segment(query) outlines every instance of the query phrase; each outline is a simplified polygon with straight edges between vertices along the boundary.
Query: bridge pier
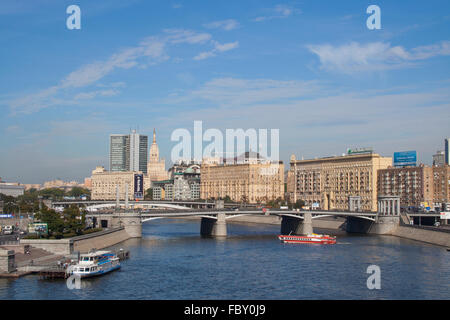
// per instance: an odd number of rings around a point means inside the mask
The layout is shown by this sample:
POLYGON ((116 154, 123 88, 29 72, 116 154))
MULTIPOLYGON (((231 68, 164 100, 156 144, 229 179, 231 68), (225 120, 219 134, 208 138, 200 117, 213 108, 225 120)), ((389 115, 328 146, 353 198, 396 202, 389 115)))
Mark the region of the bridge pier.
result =
POLYGON ((125 230, 130 237, 131 238, 141 238, 142 236, 142 225, 140 213, 128 212, 127 213, 123 213, 119 214, 118 219, 118 225, 119 227, 124 226, 125 230))
POLYGON ((400 216, 400 198, 397 196, 378 196, 378 211, 374 221, 373 221, 359 217, 347 217, 346 232, 377 234, 390 234, 399 226, 400 216))
POLYGON ((224 213, 218 213, 217 218, 211 217, 202 217, 201 220, 200 234, 203 236, 210 237, 227 237, 226 214, 224 213))
POLYGON ((305 235, 313 233, 312 220, 312 214, 306 211, 303 215, 303 219, 299 216, 298 218, 291 216, 282 216, 281 229, 280 233, 283 235, 293 234, 300 235, 305 235))

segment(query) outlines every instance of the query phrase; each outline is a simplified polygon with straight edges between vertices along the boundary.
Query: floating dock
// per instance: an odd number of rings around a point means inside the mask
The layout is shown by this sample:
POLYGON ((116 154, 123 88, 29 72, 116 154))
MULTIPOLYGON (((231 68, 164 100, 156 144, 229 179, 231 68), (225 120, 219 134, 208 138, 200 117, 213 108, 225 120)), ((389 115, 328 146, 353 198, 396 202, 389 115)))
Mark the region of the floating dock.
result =
POLYGON ((66 268, 62 267, 51 267, 53 268, 44 269, 37 272, 40 278, 45 279, 65 279, 69 276, 66 271, 66 268))

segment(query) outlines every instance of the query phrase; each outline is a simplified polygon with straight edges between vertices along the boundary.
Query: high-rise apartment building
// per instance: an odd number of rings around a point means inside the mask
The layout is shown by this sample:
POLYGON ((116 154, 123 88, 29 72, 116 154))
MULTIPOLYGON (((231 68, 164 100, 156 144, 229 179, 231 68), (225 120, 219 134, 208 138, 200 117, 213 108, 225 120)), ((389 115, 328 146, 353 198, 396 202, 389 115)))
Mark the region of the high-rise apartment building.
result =
POLYGON ((138 134, 134 129, 131 133, 126 135, 122 134, 114 134, 110 135, 110 172, 136 171, 140 171, 147 174, 147 163, 148 141, 148 136, 138 134))
POLYGON ((433 167, 433 201, 436 206, 440 207, 444 204, 448 204, 447 207, 450 207, 450 165, 445 165, 440 167, 433 167))
POLYGON ((347 155, 305 160, 296 160, 294 155, 291 156, 290 169, 288 173, 287 194, 291 202, 299 200, 303 200, 307 206, 315 207, 326 210, 347 210, 349 206, 349 197, 360 196, 360 209, 364 211, 377 211, 377 170, 387 168, 392 165, 392 157, 383 157, 375 153, 369 152, 364 152, 358 153, 354 152, 347 155))
POLYGON ((400 205, 403 207, 419 207, 423 202, 432 203, 433 201, 433 168, 422 165, 415 167, 390 167, 386 169, 378 170, 378 186, 377 184, 378 195, 385 196, 394 195, 400 197, 400 205))
POLYGON ((284 199, 284 166, 282 162, 277 163, 262 162, 258 163, 228 164, 221 165, 217 164, 202 164, 201 168, 200 191, 200 199, 222 199, 228 196, 233 201, 251 203, 260 203, 280 199, 284 199))

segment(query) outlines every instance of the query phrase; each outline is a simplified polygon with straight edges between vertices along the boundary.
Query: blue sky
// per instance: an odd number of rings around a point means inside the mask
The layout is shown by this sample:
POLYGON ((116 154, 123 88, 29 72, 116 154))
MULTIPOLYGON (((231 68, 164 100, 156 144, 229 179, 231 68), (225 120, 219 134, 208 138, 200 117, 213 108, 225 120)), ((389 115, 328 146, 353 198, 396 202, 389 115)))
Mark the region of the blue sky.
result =
POLYGON ((0 0, 0 151, 0 178, 25 183, 38 183, 55 178, 83 180, 97 164, 108 167, 108 139, 110 133, 127 133, 132 128, 139 128, 140 133, 150 135, 155 126, 161 154, 168 159, 175 142, 170 141, 170 135, 177 127, 193 131, 194 120, 203 120, 203 129, 252 128, 280 129, 280 157, 286 164, 291 154, 306 158, 342 154, 348 147, 373 147, 377 153, 390 157, 394 151, 417 150, 419 161, 430 164, 432 154, 443 148, 444 138, 449 136, 450 106, 450 1, 421 1, 236 1, 103 1, 14 1, 0 0), (81 30, 68 30, 66 8, 74 3, 81 8, 81 30), (373 3, 381 8, 381 30, 368 30, 366 8, 373 3))

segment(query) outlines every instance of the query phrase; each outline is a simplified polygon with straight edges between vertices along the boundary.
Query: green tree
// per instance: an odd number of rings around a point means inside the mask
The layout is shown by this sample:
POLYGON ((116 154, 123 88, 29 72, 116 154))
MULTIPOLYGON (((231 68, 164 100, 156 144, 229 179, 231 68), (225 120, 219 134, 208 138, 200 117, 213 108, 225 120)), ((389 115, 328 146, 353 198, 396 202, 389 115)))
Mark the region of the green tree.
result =
POLYGON ((299 199, 293 204, 293 208, 296 209, 301 209, 305 204, 305 202, 303 200, 299 199))
POLYGON ((55 210, 47 208, 44 204, 41 210, 37 213, 35 217, 41 222, 46 224, 47 222, 49 235, 57 235, 62 236, 62 234, 64 230, 64 220, 61 216, 61 214, 56 212, 55 210))
POLYGON ((65 194, 64 190, 57 188, 47 188, 39 191, 39 195, 43 196, 45 198, 51 198, 55 200, 59 200, 63 198, 65 194))
POLYGON ((80 187, 74 187, 69 191, 68 191, 66 195, 69 196, 78 198, 82 196, 82 195, 86 195, 90 196, 90 192, 88 189, 80 187))
POLYGON ((85 226, 85 213, 80 213, 80 212, 79 208, 75 205, 71 205, 70 207, 64 209, 63 213, 64 225, 64 231, 67 233, 73 233, 78 235, 82 234, 82 232, 85 226))
POLYGON ((149 201, 153 200, 153 188, 149 188, 148 190, 147 188, 144 198, 144 200, 151 200, 149 201))

